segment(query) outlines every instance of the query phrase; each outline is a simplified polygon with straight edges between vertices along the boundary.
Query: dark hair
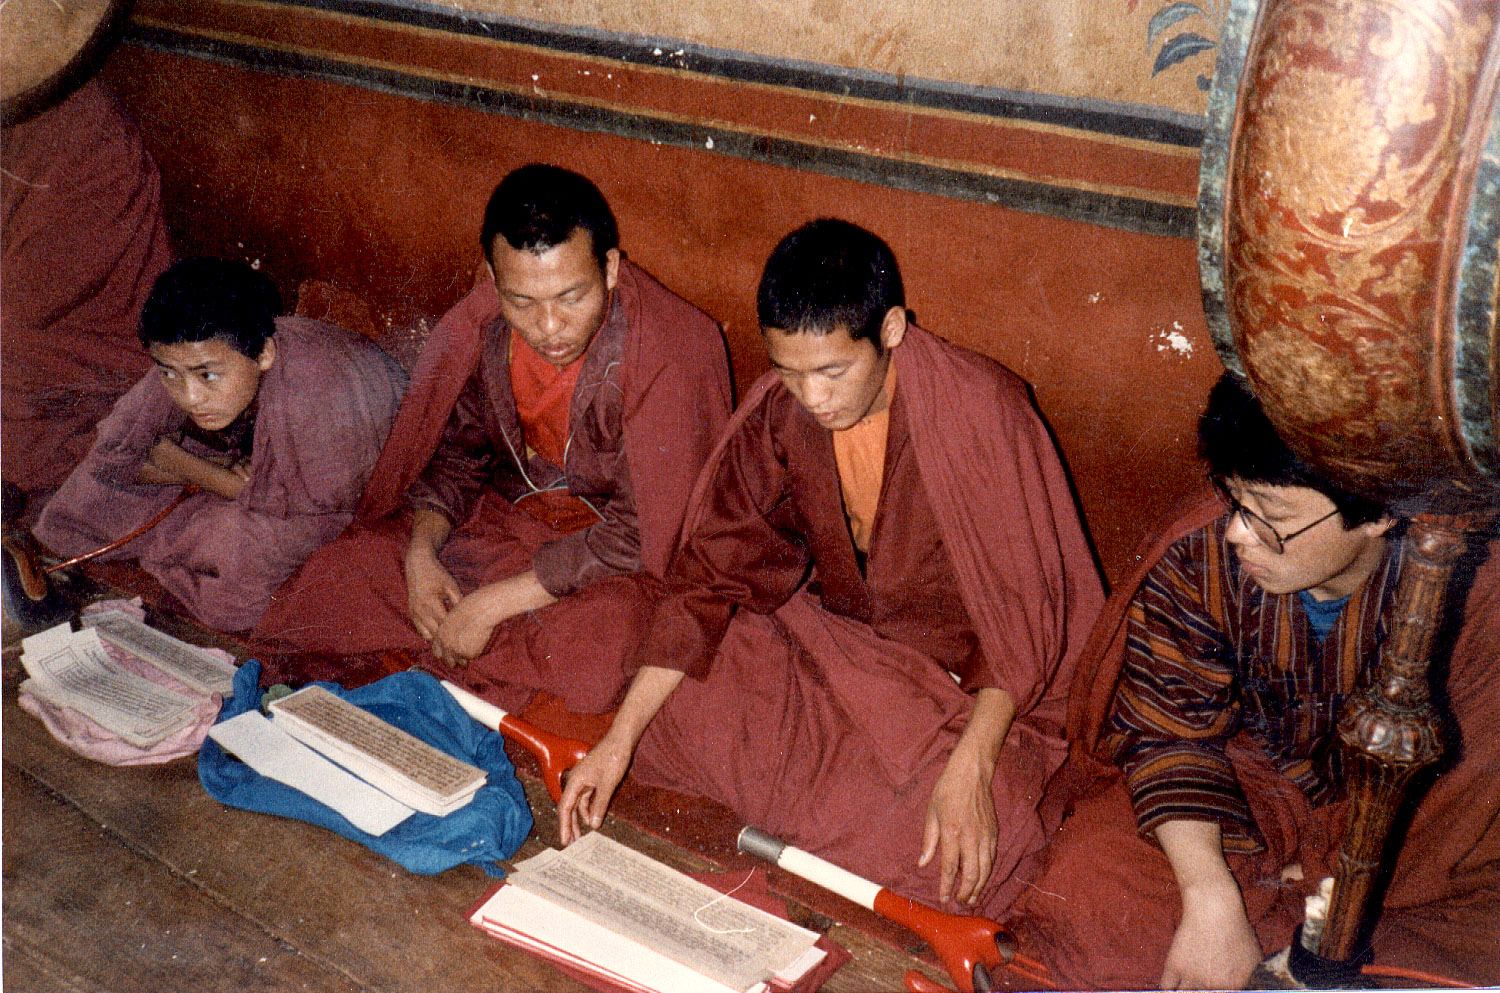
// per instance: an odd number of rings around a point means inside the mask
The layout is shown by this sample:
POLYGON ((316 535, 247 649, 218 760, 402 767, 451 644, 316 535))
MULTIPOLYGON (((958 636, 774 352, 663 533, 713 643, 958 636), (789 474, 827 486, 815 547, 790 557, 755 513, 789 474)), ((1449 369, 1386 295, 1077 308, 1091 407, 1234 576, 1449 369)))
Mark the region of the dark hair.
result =
POLYGON ((216 258, 186 258, 172 265, 157 279, 142 310, 138 332, 143 346, 222 340, 250 359, 259 358, 267 340, 275 334, 275 320, 282 311, 282 299, 273 280, 244 263, 216 258))
POLYGON ((1378 520, 1388 512, 1382 501, 1352 493, 1329 480, 1302 460, 1283 442, 1257 400, 1238 377, 1226 371, 1213 388, 1204 413, 1199 422, 1199 452, 1213 474, 1225 478, 1234 477, 1245 482, 1313 489, 1328 497, 1338 510, 1346 528, 1378 520))
POLYGON ((564 243, 581 227, 589 233, 595 257, 602 271, 606 266, 607 253, 618 247, 618 232, 615 218, 605 198, 591 181, 581 175, 553 165, 529 164, 512 171, 495 188, 485 209, 480 235, 480 245, 486 259, 493 265, 492 249, 496 238, 501 236, 514 249, 541 253, 564 243))
POLYGON ((827 334, 842 327, 854 340, 868 339, 881 351, 880 327, 890 308, 905 306, 903 285, 894 253, 879 237, 849 222, 826 218, 807 223, 782 239, 768 258, 758 289, 758 318, 762 327, 798 333, 827 334))

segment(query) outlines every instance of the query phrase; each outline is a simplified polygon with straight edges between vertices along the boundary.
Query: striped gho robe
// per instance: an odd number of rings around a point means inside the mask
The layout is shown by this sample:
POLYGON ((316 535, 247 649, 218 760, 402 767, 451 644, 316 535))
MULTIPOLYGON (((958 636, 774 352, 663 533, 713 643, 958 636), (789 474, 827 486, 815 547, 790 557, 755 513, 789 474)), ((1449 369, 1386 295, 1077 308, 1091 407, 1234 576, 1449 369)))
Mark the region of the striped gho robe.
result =
POLYGON ((1363 683, 1385 633, 1384 610, 1392 599, 1399 571, 1395 554, 1388 554, 1366 583, 1353 593, 1327 637, 1318 641, 1299 595, 1268 594, 1243 572, 1225 537, 1227 516, 1173 543, 1146 579, 1129 609, 1124 661, 1105 743, 1126 775, 1126 784, 1141 833, 1149 837, 1161 823, 1173 820, 1218 821, 1225 852, 1255 853, 1265 847, 1225 747, 1241 731, 1258 743, 1273 766, 1317 807, 1339 797, 1341 778, 1336 723, 1346 697, 1363 683))

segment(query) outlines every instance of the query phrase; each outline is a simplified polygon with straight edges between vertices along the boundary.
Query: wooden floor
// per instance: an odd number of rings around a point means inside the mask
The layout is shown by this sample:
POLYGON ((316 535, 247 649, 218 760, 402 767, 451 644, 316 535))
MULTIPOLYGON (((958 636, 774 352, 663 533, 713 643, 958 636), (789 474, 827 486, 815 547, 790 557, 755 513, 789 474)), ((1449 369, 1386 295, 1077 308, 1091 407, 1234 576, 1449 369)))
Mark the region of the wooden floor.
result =
MULTIPOLYGON (((115 768, 83 759, 60 745, 16 703, 21 669, 14 647, 5 651, 3 672, 3 987, 6 992, 339 991, 465 993, 490 990, 568 993, 588 989, 543 963, 499 944, 468 925, 462 913, 491 883, 479 868, 465 865, 432 878, 414 875, 353 842, 308 824, 226 808, 202 791, 191 758, 153 767, 115 768)), ((855 955, 823 988, 831 993, 900 990, 908 968, 942 979, 912 935, 839 899, 772 870, 772 888, 788 897, 793 919, 826 932, 855 955)), ((754 862, 733 852, 735 825, 725 812, 674 794, 629 788, 628 782, 604 831, 686 872, 745 868, 754 862)), ((524 755, 516 758, 538 822, 519 859, 557 842, 553 807, 524 755)))

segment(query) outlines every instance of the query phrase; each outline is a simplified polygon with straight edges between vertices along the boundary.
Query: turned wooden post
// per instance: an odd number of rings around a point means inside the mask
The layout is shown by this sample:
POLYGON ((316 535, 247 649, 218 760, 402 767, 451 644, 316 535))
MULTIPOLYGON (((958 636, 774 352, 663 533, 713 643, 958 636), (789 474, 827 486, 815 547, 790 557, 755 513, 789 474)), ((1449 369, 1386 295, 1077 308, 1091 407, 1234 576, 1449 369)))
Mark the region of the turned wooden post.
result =
POLYGON ((1418 515, 1410 523, 1388 640, 1382 647, 1370 683, 1347 701, 1338 726, 1350 777, 1349 822, 1337 864, 1334 889, 1318 954, 1334 961, 1348 961, 1356 951, 1390 829, 1415 776, 1441 759, 1440 716, 1432 706, 1429 676, 1434 642, 1445 614, 1446 597, 1454 565, 1466 548, 1466 522, 1454 516, 1418 515))

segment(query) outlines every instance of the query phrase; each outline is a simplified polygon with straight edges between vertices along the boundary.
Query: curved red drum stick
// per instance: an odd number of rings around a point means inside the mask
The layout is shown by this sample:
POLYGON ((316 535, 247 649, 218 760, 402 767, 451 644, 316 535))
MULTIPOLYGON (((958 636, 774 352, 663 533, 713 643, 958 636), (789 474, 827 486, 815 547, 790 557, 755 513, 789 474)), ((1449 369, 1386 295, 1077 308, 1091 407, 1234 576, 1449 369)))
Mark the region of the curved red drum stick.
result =
POLYGON ((583 742, 547 732, 445 680, 440 683, 470 716, 483 725, 519 743, 537 758, 542 767, 545 784, 555 803, 561 800, 562 789, 561 776, 580 761, 589 752, 589 746, 583 742))

